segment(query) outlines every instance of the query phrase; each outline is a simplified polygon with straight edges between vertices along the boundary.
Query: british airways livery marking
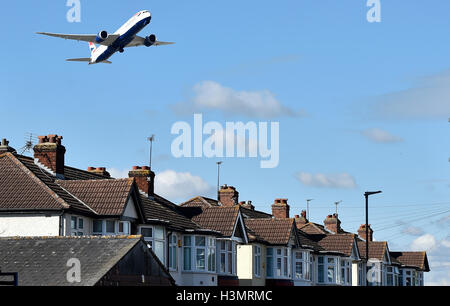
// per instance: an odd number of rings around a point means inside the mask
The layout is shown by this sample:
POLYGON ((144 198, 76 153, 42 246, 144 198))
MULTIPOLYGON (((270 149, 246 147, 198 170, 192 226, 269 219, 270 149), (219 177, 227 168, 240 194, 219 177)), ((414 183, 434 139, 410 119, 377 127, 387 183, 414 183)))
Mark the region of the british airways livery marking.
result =
POLYGON ((84 34, 62 34, 42 32, 38 32, 38 34, 61 38, 88 42, 91 53, 91 57, 87 58, 81 58, 67 59, 67 61, 78 62, 88 62, 89 64, 106 63, 112 63, 108 60, 114 53, 118 52, 123 53, 125 48, 129 47, 146 46, 146 47, 164 45, 175 44, 172 42, 166 42, 158 41, 154 33, 144 38, 136 35, 145 28, 151 22, 152 16, 150 12, 146 10, 144 10, 137 13, 114 33, 110 34, 106 31, 101 31, 97 34, 88 35, 84 34), (96 47, 95 43, 99 44, 100 46, 96 47))

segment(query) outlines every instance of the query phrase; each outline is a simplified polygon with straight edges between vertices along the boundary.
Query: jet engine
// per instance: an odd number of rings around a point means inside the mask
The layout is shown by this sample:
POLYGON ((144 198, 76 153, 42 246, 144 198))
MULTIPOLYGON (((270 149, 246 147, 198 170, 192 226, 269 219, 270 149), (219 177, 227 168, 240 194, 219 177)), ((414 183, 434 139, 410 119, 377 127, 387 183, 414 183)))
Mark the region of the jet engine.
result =
POLYGON ((109 36, 107 31, 102 31, 97 34, 96 41, 97 43, 101 43, 107 39, 108 37, 109 36))
POLYGON ((149 47, 153 45, 156 41, 156 35, 152 34, 151 35, 146 37, 145 40, 144 45, 147 47, 149 47))

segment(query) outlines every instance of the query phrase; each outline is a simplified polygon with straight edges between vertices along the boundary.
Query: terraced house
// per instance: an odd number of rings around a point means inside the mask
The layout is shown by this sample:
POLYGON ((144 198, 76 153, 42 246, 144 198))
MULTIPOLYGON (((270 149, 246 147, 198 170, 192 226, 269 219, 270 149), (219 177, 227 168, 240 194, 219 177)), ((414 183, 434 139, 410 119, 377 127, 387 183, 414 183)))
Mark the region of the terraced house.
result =
POLYGON ((170 279, 158 283, 198 286, 263 286, 267 285, 284 286, 365 286, 368 279, 370 285, 393 286, 423 286, 423 272, 429 271, 426 254, 419 252, 391 252, 386 242, 373 241, 373 231, 366 239, 364 226, 356 234, 344 231, 337 215, 328 215, 322 224, 313 223, 306 219, 306 212, 290 217, 290 207, 287 199, 275 199, 271 214, 256 210, 251 201, 239 202, 239 193, 234 187, 225 185, 220 188, 218 200, 198 196, 178 205, 156 194, 154 189, 155 173, 147 166, 135 166, 131 168, 127 179, 113 179, 104 167, 89 167, 86 171, 65 165, 66 148, 62 145, 62 137, 55 135, 39 136, 39 143, 34 148, 34 158, 20 155, 3 140, 0 149, 0 237, 92 237, 126 237, 130 235, 139 235, 143 242, 160 265, 159 275, 170 273, 170 279), (364 244, 369 241, 369 259, 367 264, 364 244))

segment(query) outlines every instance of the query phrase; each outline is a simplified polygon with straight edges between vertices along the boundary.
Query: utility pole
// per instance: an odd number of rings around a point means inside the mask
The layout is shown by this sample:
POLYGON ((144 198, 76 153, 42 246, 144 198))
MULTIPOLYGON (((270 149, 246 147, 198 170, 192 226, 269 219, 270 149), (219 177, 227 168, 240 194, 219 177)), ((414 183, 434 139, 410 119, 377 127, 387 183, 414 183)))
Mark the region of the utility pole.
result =
POLYGON ((314 199, 309 199, 305 200, 307 201, 307 218, 309 221, 310 216, 309 207, 309 203, 314 199))
POLYGON ((366 286, 369 286, 369 282, 367 276, 368 269, 367 271, 369 260, 369 233, 368 214, 368 197, 371 195, 380 193, 383 191, 376 191, 372 192, 365 192, 364 194, 365 198, 365 202, 366 220, 366 225, 365 223, 366 229, 366 274, 366 286))
POLYGON ((150 152, 149 165, 151 171, 152 168, 152 145, 155 140, 155 135, 151 135, 153 136, 147 138, 147 139, 150 143, 150 152))
POLYGON ((219 201, 220 189, 220 165, 224 162, 220 161, 215 163, 217 164, 217 201, 219 201))

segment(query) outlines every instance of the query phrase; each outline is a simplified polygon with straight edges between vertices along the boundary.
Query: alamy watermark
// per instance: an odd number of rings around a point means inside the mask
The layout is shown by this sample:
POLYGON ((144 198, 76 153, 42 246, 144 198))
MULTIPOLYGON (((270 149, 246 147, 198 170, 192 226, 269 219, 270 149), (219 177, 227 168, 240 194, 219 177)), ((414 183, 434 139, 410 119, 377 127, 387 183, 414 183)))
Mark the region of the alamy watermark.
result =
POLYGON ((66 18, 69 23, 72 23, 77 22, 77 23, 81 22, 81 4, 80 0, 67 0, 66 5, 68 7, 70 7, 66 15, 66 18))
POLYGON ((369 11, 367 13, 367 21, 371 23, 376 22, 378 23, 381 22, 381 4, 380 0, 367 0, 367 7, 370 7, 369 11))
POLYGON ((72 283, 80 283, 81 281, 81 263, 79 259, 75 258, 71 258, 67 261, 66 266, 71 268, 67 271, 66 276, 67 282, 72 283))
POLYGON ((204 123, 202 114, 194 114, 194 118, 193 129, 188 122, 180 121, 173 124, 171 130, 172 135, 179 135, 172 142, 171 149, 172 155, 176 158, 199 158, 203 157, 210 158, 234 157, 243 158, 260 158, 260 168, 274 168, 278 166, 279 162, 279 122, 270 122, 270 148, 269 145, 269 122, 226 122, 225 129, 220 122, 212 121, 204 123), (203 139, 206 134, 207 138, 203 139))

